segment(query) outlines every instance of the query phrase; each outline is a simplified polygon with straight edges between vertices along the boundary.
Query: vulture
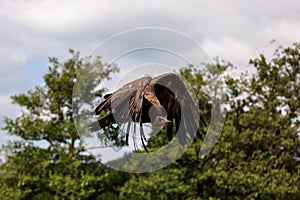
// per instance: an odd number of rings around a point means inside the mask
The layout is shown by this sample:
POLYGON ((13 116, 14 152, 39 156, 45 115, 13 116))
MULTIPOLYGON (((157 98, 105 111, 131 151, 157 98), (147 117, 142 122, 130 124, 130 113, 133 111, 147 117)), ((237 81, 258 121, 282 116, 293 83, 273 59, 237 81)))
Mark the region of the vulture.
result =
POLYGON ((140 138, 144 148, 148 153, 145 143, 146 139, 142 124, 151 123, 153 129, 167 126, 167 136, 170 142, 174 138, 174 134, 176 135, 180 144, 183 145, 187 144, 187 140, 189 139, 193 140, 198 133, 198 125, 197 120, 198 105, 195 104, 183 82, 176 73, 167 73, 154 77, 146 76, 128 83, 114 92, 105 95, 103 101, 99 104, 98 104, 93 112, 99 118, 89 126, 90 131, 94 132, 107 129, 108 126, 114 124, 120 126, 127 123, 126 134, 126 143, 128 146, 128 138, 130 131, 136 131, 136 126, 139 126, 140 138))

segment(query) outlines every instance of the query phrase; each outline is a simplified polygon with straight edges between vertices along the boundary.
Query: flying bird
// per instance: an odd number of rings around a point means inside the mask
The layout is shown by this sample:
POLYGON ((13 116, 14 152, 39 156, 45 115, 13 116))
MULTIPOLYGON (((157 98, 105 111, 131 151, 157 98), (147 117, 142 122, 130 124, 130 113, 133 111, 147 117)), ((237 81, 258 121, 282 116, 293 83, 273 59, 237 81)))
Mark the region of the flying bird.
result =
POLYGON ((198 105, 195 104, 183 82, 176 73, 167 73, 153 78, 149 76, 142 77, 131 82, 118 89, 114 92, 104 96, 104 101, 97 105, 93 113, 98 116, 103 116, 90 125, 89 129, 93 132, 101 130, 106 130, 110 125, 115 124, 118 126, 127 123, 126 134, 126 143, 128 146, 128 137, 131 130, 136 131, 136 125, 139 125, 141 139, 144 149, 147 151, 145 144, 146 139, 143 128, 143 124, 147 123, 151 123, 153 128, 159 128, 167 126, 167 136, 170 142, 176 133, 178 140, 181 145, 185 145, 188 139, 193 139, 197 133, 198 123, 197 115, 198 109, 198 105))

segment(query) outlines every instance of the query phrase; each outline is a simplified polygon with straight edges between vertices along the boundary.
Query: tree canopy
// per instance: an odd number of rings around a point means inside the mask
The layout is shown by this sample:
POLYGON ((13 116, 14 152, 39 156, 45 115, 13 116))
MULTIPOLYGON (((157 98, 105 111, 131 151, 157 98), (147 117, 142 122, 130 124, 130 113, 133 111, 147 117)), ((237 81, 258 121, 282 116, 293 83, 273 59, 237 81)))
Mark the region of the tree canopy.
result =
MULTIPOLYGON (((239 77, 230 75, 231 64, 227 62, 218 62, 208 65, 206 70, 199 70, 192 66, 182 68, 179 72, 189 83, 195 92, 199 103, 199 111, 206 124, 210 122, 212 102, 209 95, 203 88, 208 85, 211 78, 208 74, 210 70, 217 69, 221 71, 224 76, 223 82, 219 85, 224 91, 227 104, 227 116, 221 136, 218 142, 211 152, 204 157, 199 158, 198 154, 208 127, 200 126, 200 136, 180 158, 165 168, 153 172, 142 174, 131 174, 118 171, 108 168, 92 156, 83 154, 85 149, 76 131, 73 120, 72 106, 76 105, 76 99, 72 99, 73 87, 77 71, 84 68, 93 72, 94 82, 87 82, 93 85, 110 78, 111 74, 119 72, 117 67, 103 64, 99 58, 81 57, 78 52, 70 51, 72 57, 64 63, 55 58, 49 58, 50 67, 48 73, 44 77, 44 84, 36 87, 26 93, 12 96, 12 101, 22 107, 22 114, 14 119, 5 119, 5 125, 4 129, 8 134, 17 135, 23 139, 17 141, 13 141, 3 146, 1 150, 6 152, 6 159, 0 166, 0 199, 7 199, 298 199, 300 195, 300 137, 299 132, 300 116, 300 43, 296 43, 288 47, 278 47, 271 59, 267 59, 263 54, 249 61, 250 66, 255 67, 256 71, 252 73, 243 73, 239 77), (101 68, 101 75, 91 69, 94 65, 101 68)), ((149 140, 148 144, 149 149, 155 149, 167 141, 167 134, 157 134, 149 140)), ((101 97, 105 90, 101 88, 93 94, 88 93, 85 95, 97 95, 101 97)))

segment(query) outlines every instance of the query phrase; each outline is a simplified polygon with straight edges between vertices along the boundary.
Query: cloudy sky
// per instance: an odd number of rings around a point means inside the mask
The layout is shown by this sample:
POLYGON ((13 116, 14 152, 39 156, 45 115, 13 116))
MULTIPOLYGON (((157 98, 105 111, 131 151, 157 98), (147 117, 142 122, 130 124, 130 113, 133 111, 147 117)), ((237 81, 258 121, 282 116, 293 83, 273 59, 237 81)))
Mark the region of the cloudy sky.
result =
MULTIPOLYGON (((16 117, 19 113, 19 108, 11 104, 10 95, 24 92, 43 82, 42 76, 47 70, 47 60, 49 56, 58 58, 63 61, 68 58, 68 49, 71 48, 80 51, 82 55, 87 55, 100 43, 114 34, 131 29, 146 27, 160 27, 174 30, 185 34, 197 41, 211 58, 218 57, 229 61, 243 69, 247 69, 247 61, 260 53, 271 54, 275 47, 279 45, 287 46, 300 39, 300 1, 296 0, 261 1, 255 0, 250 1, 230 0, 190 0, 186 1, 172 0, 157 1, 153 0, 128 0, 124 1, 108 0, 92 0, 88 1, 80 0, 0 0, 0 109, 0 126, 3 126, 3 116, 16 117), (272 39, 277 41, 270 45, 272 39)), ((10 138, 2 131, 0 135, 0 143, 4 143, 10 138)), ((131 58, 132 63, 139 59, 137 54, 131 58)))

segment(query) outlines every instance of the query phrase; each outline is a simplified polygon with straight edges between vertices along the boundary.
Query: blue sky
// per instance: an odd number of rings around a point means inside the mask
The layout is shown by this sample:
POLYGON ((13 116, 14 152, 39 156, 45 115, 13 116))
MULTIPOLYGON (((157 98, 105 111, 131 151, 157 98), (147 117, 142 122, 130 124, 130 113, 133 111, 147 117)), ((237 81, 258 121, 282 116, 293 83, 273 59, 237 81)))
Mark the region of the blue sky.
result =
MULTIPOLYGON (((197 0, 181 1, 177 0, 153 1, 140 1, 128 0, 124 1, 108 0, 93 0, 89 1, 79 0, 67 0, 63 1, 55 0, 29 0, 25 1, 7 0, 1 0, 0 5, 0 103, 1 108, 0 117, 0 126, 3 126, 3 116, 15 118, 19 113, 20 108, 12 104, 9 96, 27 91, 37 85, 42 84, 42 76, 47 70, 47 63, 48 57, 57 57, 62 61, 68 59, 68 49, 71 48, 80 51, 82 55, 88 54, 101 42, 112 35, 132 28, 151 27, 160 27, 172 29, 183 33, 195 39, 205 50, 211 58, 218 57, 229 61, 238 66, 242 71, 247 69, 247 61, 262 52, 270 56, 276 46, 280 45, 287 46, 300 39, 300 1, 296 0, 262 1, 255 0, 249 1, 229 0, 225 1, 221 0, 197 0), (277 41, 270 45, 270 41, 274 39, 277 41)), ((11 138, 1 131, 0 136, 0 144, 4 143, 11 138)), ((141 57, 137 54, 129 58, 132 63, 140 63, 141 57)))

